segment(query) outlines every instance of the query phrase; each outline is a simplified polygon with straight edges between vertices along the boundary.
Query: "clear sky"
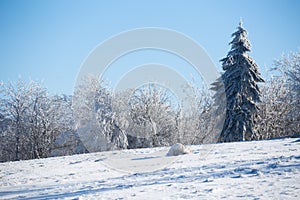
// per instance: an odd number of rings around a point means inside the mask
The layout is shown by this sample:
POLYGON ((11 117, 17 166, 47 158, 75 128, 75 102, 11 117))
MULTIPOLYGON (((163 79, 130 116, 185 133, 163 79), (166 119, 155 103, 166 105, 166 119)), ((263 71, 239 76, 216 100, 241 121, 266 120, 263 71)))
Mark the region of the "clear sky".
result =
POLYGON ((106 39, 121 32, 135 28, 152 27, 161 27, 176 30, 189 36, 199 43, 207 52, 215 64, 221 69, 219 60, 227 54, 229 48, 228 44, 231 40, 231 34, 235 31, 241 16, 243 19, 245 28, 249 34, 249 39, 252 45, 252 51, 251 55, 262 69, 271 67, 274 59, 279 58, 285 52, 297 51, 300 46, 300 1, 294 0, 256 0, 252 1, 234 0, 219 1, 211 0, 202 1, 198 0, 193 1, 159 0, 144 1, 120 0, 99 0, 95 1, 87 0, 0 0, 0 81, 17 80, 19 76, 26 80, 32 79, 44 82, 44 86, 48 88, 51 93, 62 93, 71 94, 80 66, 94 48, 106 39))

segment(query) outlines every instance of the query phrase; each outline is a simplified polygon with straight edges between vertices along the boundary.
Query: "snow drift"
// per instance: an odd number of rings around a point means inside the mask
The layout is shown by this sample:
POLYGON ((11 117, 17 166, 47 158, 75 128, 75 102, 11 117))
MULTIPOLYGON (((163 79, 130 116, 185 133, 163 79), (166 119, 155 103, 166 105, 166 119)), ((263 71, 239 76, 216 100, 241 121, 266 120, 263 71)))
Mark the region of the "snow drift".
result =
POLYGON ((185 146, 183 144, 177 143, 173 145, 172 146, 169 151, 168 150, 167 156, 176 156, 186 154, 191 153, 190 149, 189 149, 185 146))

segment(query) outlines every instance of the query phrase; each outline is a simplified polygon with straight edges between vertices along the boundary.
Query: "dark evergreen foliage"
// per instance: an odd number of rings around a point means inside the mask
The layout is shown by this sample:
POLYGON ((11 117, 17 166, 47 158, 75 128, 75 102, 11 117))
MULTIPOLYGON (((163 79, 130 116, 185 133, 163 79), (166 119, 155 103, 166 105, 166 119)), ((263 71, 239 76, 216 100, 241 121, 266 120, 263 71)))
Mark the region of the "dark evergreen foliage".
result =
POLYGON ((247 31, 242 26, 241 21, 238 28, 238 30, 232 34, 233 39, 229 44, 231 45, 231 49, 225 58, 221 59, 223 70, 225 71, 222 77, 224 84, 227 102, 226 109, 226 119, 218 142, 225 142, 240 141, 252 139, 255 135, 253 132, 253 127, 254 123, 253 118, 258 109, 257 104, 260 100, 260 91, 257 84, 259 82, 264 82, 258 70, 258 66, 251 57, 246 53, 251 51, 250 50, 251 45, 247 38, 247 31))

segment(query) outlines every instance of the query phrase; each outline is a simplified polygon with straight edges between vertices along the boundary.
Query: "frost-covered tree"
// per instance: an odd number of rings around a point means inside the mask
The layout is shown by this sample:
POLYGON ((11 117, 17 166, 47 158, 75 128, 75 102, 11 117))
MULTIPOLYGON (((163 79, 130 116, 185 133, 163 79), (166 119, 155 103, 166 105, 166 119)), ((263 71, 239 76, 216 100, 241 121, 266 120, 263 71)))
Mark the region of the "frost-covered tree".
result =
POLYGON ((114 109, 113 108, 113 97, 112 93, 108 88, 103 86, 103 82, 101 82, 99 87, 96 91, 95 96, 95 106, 96 118, 100 127, 100 129, 104 136, 106 137, 109 150, 120 149, 126 149, 128 145, 127 137, 124 130, 120 127, 118 122, 119 116, 120 113, 116 113, 114 109))
POLYGON ((186 100, 188 103, 188 107, 182 111, 180 121, 180 128, 179 130, 180 138, 179 142, 185 144, 199 144, 208 143, 212 142, 213 128, 215 122, 212 115, 213 114, 212 103, 211 95, 209 90, 204 86, 200 88, 195 86, 194 84, 189 84, 184 87, 184 91, 186 95, 186 100))
POLYGON ((5 134, 5 140, 2 144, 2 151, 6 151, 10 155, 8 160, 13 160, 28 159, 25 153, 29 143, 30 137, 27 133, 28 133, 28 115, 27 115, 31 105, 31 95, 33 91, 32 83, 28 84, 19 79, 17 83, 11 82, 2 85, 1 104, 2 116, 6 122, 6 126, 5 133, 4 132, 1 134, 5 134))
POLYGON ((294 133, 289 128, 291 124, 287 119, 287 117, 294 108, 290 103, 288 99, 289 91, 286 76, 277 76, 270 77, 266 80, 266 84, 261 88, 262 94, 261 98, 262 102, 259 105, 259 109, 257 117, 254 120, 258 122, 255 125, 255 132, 257 133, 257 137, 254 139, 266 139, 283 137, 290 136, 294 133))
POLYGON ((84 146, 80 140, 80 138, 74 128, 74 113, 72 107, 72 96, 66 95, 56 95, 49 97, 49 101, 50 105, 46 110, 48 110, 47 118, 48 123, 45 123, 46 127, 49 127, 48 130, 51 135, 55 135, 55 138, 51 137, 49 139, 45 138, 49 147, 51 148, 50 156, 58 156, 71 155, 81 153, 86 153, 87 151, 84 146))
POLYGON ((38 156, 35 158, 45 157, 49 157, 54 147, 54 143, 60 134, 67 132, 71 132, 74 134, 73 128, 74 124, 73 113, 71 107, 71 98, 65 95, 57 95, 51 96, 48 94, 44 94, 44 98, 41 98, 37 104, 38 108, 37 110, 33 110, 33 113, 37 113, 38 119, 37 127, 33 126, 33 128, 39 130, 35 150, 38 152, 33 155, 38 156))
POLYGON ((300 50, 299 48, 298 52, 287 54, 289 55, 283 55, 281 59, 275 61, 275 69, 279 70, 280 71, 282 76, 286 78, 286 87, 288 91, 287 93, 286 100, 290 105, 292 109, 289 112, 286 116, 287 128, 287 132, 290 132, 290 135, 300 135, 300 125, 299 127, 300 121, 300 67, 300 50))
POLYGON ((166 89, 162 87, 155 84, 150 84, 143 86, 134 91, 129 101, 130 111, 130 115, 136 132, 134 133, 136 136, 148 140, 144 147, 149 147, 164 146, 169 145, 175 142, 177 137, 176 122, 176 106, 172 103, 174 100, 170 92, 166 89))
POLYGON ((32 92, 30 96, 31 105, 27 113, 29 130, 28 131, 30 139, 30 155, 33 159, 37 158, 46 157, 47 149, 51 148, 47 145, 45 145, 45 142, 51 144, 50 138, 48 132, 49 129, 46 126, 45 122, 50 121, 47 116, 49 112, 50 103, 49 102, 49 98, 46 89, 40 86, 36 83, 34 83, 32 88, 33 88, 32 92))
POLYGON ((104 85, 104 82, 92 76, 88 76, 77 86, 73 100, 73 106, 76 124, 76 129, 82 141, 90 152, 117 149, 122 149, 127 148, 128 144, 126 135, 124 131, 118 124, 118 114, 113 109, 113 95, 109 88, 104 85))
POLYGON ((246 52, 250 52, 250 43, 247 38, 247 31, 242 26, 242 22, 238 25, 237 31, 232 34, 233 39, 230 43, 231 45, 231 49, 225 58, 221 59, 223 70, 225 71, 222 77, 224 84, 227 102, 226 109, 226 116, 222 132, 219 138, 219 142, 227 142, 248 140, 254 137, 253 126, 254 123, 253 118, 258 109, 257 104, 260 100, 260 92, 257 83, 264 81, 259 73, 257 64, 254 61, 246 52))
POLYGON ((280 71, 285 75, 287 76, 287 80, 289 84, 290 90, 290 94, 293 95, 299 99, 300 95, 300 50, 299 48, 298 52, 293 53, 293 52, 287 55, 283 55, 281 59, 277 60, 275 60, 275 68, 273 69, 276 69, 280 71))
POLYGON ((0 131, 1 153, 2 154, 1 161, 41 158, 49 156, 53 146, 54 141, 59 134, 64 131, 73 129, 72 120, 73 120, 72 113, 64 97, 56 95, 57 96, 50 96, 45 88, 40 85, 39 83, 31 81, 28 84, 20 79, 17 83, 12 82, 5 84, 3 84, 0 97, 1 102, 0 111, 0 131))

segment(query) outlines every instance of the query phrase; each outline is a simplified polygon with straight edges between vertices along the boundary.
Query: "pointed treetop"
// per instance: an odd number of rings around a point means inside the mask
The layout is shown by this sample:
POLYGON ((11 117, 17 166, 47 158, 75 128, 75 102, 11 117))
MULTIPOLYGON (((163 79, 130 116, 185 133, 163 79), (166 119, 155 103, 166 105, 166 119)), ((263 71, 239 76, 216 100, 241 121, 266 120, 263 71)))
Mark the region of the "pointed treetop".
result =
POLYGON ((242 27, 243 23, 242 18, 241 16, 239 23, 239 27, 242 27))
POLYGON ((251 45, 247 37, 247 31, 242 27, 243 23, 242 18, 240 18, 239 26, 237 28, 238 30, 232 34, 233 39, 232 40, 229 44, 231 44, 231 50, 228 54, 228 55, 243 54, 251 51, 251 45))

